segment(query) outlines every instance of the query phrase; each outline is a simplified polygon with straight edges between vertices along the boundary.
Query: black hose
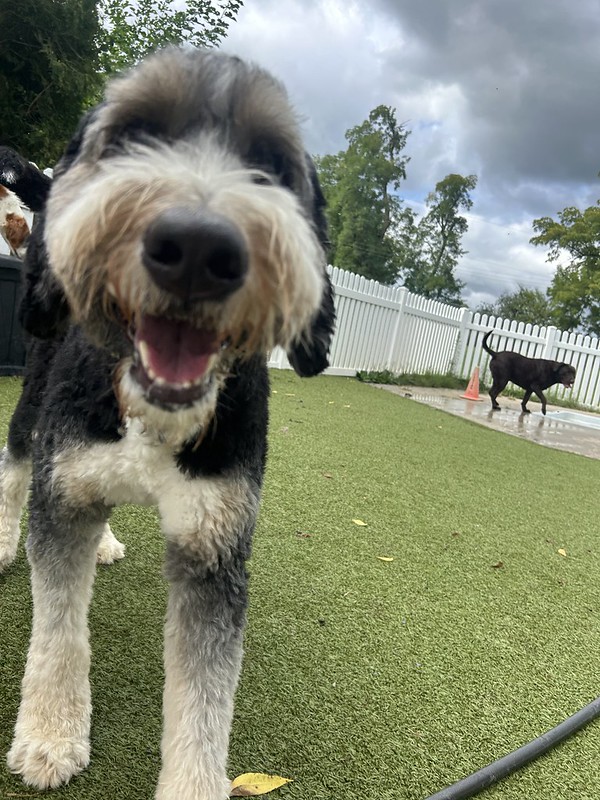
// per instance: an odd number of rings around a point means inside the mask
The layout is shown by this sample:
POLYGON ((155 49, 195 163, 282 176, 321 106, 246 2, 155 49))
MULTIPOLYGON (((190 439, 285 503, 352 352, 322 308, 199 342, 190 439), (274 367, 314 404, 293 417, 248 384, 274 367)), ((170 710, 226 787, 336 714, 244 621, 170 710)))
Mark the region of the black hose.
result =
POLYGON ((471 797, 521 768, 549 750, 576 732, 588 723, 600 715, 600 697, 599 697, 555 727, 534 740, 452 785, 430 796, 425 800, 463 800, 471 797))

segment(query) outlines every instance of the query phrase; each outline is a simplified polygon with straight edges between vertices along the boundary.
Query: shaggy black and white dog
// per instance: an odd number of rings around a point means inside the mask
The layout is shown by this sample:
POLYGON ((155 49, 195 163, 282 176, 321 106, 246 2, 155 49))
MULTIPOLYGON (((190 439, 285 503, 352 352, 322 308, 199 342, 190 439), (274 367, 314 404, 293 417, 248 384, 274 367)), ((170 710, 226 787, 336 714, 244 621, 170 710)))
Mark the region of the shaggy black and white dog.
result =
POLYGON ((276 345, 284 346, 297 373, 308 376, 324 370, 335 316, 326 270, 323 198, 283 88, 266 72, 220 53, 171 48, 152 57, 108 87, 104 103, 87 115, 60 163, 28 249, 22 323, 32 335, 24 391, 11 426, 0 474, 0 560, 13 557, 20 512, 32 472, 28 549, 34 605, 33 629, 8 767, 39 790, 64 784, 89 763, 91 714, 87 617, 98 549, 112 506, 125 502, 157 505, 166 542, 165 574, 170 584, 164 647, 165 682, 162 764, 156 795, 161 800, 224 800, 229 792, 226 763, 234 694, 241 665, 247 577, 245 568, 258 509, 266 454, 268 382, 265 354, 276 345))

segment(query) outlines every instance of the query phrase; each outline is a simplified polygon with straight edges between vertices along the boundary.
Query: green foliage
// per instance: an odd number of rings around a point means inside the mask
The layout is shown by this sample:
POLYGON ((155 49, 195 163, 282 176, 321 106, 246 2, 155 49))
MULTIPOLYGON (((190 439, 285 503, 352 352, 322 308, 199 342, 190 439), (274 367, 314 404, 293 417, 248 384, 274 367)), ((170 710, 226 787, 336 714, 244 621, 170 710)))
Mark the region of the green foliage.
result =
POLYGON ((327 212, 332 248, 330 258, 332 264, 386 284, 395 284, 400 278, 410 291, 448 303, 461 304, 461 291, 464 284, 455 278, 454 270, 463 251, 460 242, 467 229, 467 221, 458 212, 472 207, 470 193, 478 183, 476 176, 447 175, 427 197, 428 212, 419 222, 413 209, 404 207, 398 193, 405 176, 409 158, 403 154, 409 131, 396 122, 395 109, 382 105, 370 112, 368 120, 346 132, 347 149, 337 154, 314 158, 328 206, 327 212))
POLYGON ((0 0, 0 144, 11 146, 43 167, 55 163, 75 129, 83 111, 99 99, 106 76, 135 62, 149 51, 168 44, 186 42, 193 45, 212 46, 220 41, 242 5, 242 0, 189 0, 179 3, 174 0, 22 0, 18 3, 0 0))
POLYGON ((145 54, 167 44, 187 43, 196 46, 214 46, 225 36, 229 23, 234 20, 242 4, 242 0, 186 0, 182 3, 171 0, 99 0, 98 7, 102 26, 98 42, 100 61, 105 72, 110 74, 140 60, 145 54))
POLYGON ((76 126, 87 99, 98 91, 101 84, 98 68, 97 42, 99 27, 95 0, 22 0, 17 4, 8 0, 0 0, 0 144, 11 146, 43 166, 54 163, 76 126))
POLYGON ((386 284, 393 284, 398 276, 397 245, 393 234, 400 217, 401 202, 395 194, 406 177, 406 165, 409 159, 402 154, 409 132, 396 121, 395 110, 382 105, 374 109, 363 123, 347 131, 348 148, 335 155, 326 155, 315 159, 319 176, 328 205, 327 213, 332 247, 330 258, 332 264, 386 284))
POLYGON ((531 324, 544 325, 553 324, 554 318, 553 311, 546 295, 538 289, 529 289, 519 284, 518 290, 513 293, 503 293, 494 304, 482 304, 475 310, 480 313, 531 324))
POLYGON ((406 211, 404 218, 404 227, 399 232, 403 262, 402 267, 402 281, 411 292, 444 302, 457 305, 461 305, 461 292, 465 284, 457 279, 454 272, 460 258, 466 252, 461 245, 461 240, 468 228, 467 220, 459 214, 460 209, 469 210, 473 204, 470 193, 476 186, 478 178, 474 175, 465 176, 450 174, 436 184, 435 190, 427 198, 428 212, 417 222, 414 212, 406 211))
POLYGON ((566 255, 568 262, 559 264, 548 292, 554 311, 554 317, 558 326, 565 329, 578 328, 592 335, 600 336, 600 202, 582 211, 574 207, 567 207, 558 214, 558 220, 547 217, 534 220, 533 226, 537 234, 530 241, 535 245, 548 247, 548 261, 555 262, 566 255))
POLYGON ((358 372, 356 376, 359 381, 363 382, 383 384, 387 385, 414 386, 434 388, 443 388, 464 390, 466 388, 468 381, 450 373, 440 374, 428 372, 424 373, 403 373, 395 374, 387 369, 380 371, 364 371, 358 372))

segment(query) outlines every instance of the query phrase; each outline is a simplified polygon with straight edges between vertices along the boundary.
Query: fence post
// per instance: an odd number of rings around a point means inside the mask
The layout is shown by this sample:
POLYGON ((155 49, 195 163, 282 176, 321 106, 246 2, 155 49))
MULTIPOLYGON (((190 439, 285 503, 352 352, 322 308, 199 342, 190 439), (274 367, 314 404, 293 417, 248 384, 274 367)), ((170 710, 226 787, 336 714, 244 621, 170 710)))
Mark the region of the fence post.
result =
POLYGON ((390 371, 394 371, 394 367, 393 358, 400 329, 400 325, 404 312, 408 291, 405 287, 400 287, 398 294, 398 305, 393 330, 390 339, 390 343, 388 351, 387 363, 390 371))
POLYGON ((557 330, 559 330, 555 326, 549 325, 546 331, 546 339, 542 356, 543 359, 554 360, 554 353, 557 330))
POLYGON ((455 352, 452 362, 452 373, 457 376, 459 367, 462 365, 466 348, 467 340, 468 323, 472 320, 472 312, 465 308, 462 310, 457 339, 456 341, 455 352))

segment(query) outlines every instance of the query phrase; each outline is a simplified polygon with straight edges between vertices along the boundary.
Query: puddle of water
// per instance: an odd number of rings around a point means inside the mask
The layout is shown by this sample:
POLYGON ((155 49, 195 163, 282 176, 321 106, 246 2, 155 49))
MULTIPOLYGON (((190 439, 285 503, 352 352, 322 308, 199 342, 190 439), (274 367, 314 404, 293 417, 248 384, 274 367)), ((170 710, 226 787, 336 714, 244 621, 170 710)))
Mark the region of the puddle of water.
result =
POLYGON ((600 430, 600 417, 585 414, 566 410, 568 411, 553 411, 547 412, 547 418, 556 420, 567 423, 583 426, 600 430))

